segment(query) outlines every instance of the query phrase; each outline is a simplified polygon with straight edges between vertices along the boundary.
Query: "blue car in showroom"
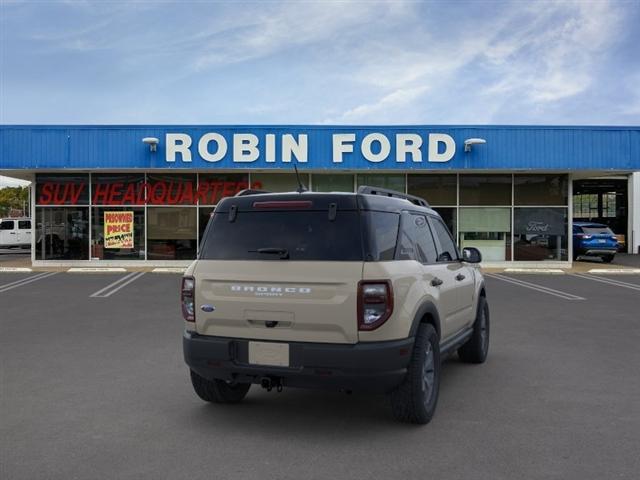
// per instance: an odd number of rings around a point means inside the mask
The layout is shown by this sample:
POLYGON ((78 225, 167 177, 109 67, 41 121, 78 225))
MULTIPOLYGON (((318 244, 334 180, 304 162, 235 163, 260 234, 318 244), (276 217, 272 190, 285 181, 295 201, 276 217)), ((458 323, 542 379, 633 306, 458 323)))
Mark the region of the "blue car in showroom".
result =
POLYGON ((615 254, 618 250, 619 244, 616 236, 613 232, 607 225, 597 223, 577 222, 573 224, 573 259, 575 260, 580 256, 596 256, 601 258, 604 262, 609 263, 614 259, 615 254))

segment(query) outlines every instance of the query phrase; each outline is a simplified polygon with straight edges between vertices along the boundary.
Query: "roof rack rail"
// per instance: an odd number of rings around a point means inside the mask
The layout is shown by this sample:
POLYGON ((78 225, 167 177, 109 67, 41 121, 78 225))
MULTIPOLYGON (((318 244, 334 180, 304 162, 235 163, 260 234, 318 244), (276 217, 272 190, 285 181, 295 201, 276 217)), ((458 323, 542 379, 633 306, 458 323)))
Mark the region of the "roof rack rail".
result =
POLYGON ((245 189, 238 192, 234 195, 236 197, 243 196, 260 194, 271 193, 271 192, 265 190, 251 189, 245 189))
POLYGON ((422 198, 393 190, 369 186, 363 185, 358 188, 357 193, 360 194, 366 194, 384 196, 396 198, 404 199, 416 205, 430 208, 430 206, 427 201, 422 198))

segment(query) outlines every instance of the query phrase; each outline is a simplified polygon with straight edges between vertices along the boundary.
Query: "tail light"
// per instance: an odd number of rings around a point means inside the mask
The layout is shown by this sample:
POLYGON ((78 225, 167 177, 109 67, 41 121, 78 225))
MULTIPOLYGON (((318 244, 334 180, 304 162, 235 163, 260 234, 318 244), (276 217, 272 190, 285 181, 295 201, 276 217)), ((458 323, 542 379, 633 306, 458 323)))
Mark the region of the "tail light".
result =
POLYGON ((592 238, 592 235, 582 234, 578 234, 577 237, 581 239, 588 240, 592 238))
POLYGON ((389 319, 393 311, 393 294, 391 282, 388 280, 377 280, 373 281, 361 281, 358 285, 358 329, 362 331, 368 331, 376 329, 389 319))
POLYGON ((182 277, 181 300, 182 314, 185 321, 190 322, 195 322, 195 302, 194 298, 195 294, 195 279, 192 277, 182 277))

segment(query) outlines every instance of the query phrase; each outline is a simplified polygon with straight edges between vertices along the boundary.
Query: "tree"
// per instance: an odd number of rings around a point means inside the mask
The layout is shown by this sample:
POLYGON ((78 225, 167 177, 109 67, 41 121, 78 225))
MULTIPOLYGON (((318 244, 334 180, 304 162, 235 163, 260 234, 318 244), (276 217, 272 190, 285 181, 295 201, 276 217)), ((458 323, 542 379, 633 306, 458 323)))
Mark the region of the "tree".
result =
POLYGON ((8 216, 13 210, 18 210, 25 213, 24 209, 28 210, 28 187, 8 187, 0 189, 0 217, 8 216))

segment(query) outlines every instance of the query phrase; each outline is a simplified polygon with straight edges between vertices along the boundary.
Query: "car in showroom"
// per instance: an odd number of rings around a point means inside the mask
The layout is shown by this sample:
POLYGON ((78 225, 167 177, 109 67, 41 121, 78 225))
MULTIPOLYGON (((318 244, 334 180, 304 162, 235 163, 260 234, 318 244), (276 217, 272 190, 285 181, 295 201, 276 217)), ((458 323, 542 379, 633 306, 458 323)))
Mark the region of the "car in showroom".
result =
POLYGON ((573 224, 573 259, 575 260, 582 256, 591 257, 600 257, 604 263, 610 263, 614 258, 619 246, 618 238, 610 228, 606 225, 598 223, 577 222, 573 224))

